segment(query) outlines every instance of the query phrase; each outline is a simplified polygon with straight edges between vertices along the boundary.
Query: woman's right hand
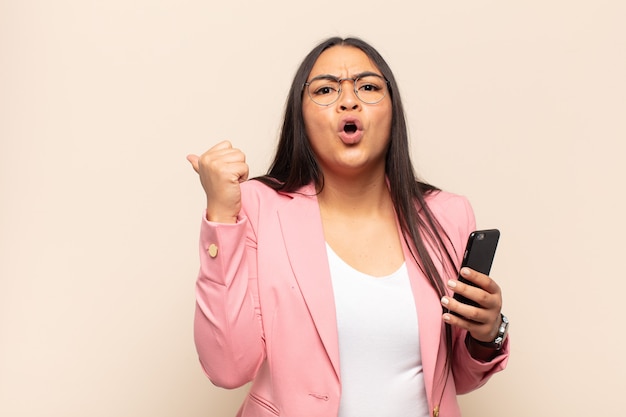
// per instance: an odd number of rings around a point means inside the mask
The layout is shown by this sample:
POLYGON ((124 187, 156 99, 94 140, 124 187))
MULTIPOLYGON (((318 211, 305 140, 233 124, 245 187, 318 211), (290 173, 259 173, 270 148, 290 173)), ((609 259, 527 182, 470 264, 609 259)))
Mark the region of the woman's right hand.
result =
POLYGON ((238 149, 233 148, 230 142, 224 141, 217 144, 200 156, 190 154, 187 158, 194 170, 198 173, 207 198, 207 207, 206 216, 209 221, 225 223, 235 223, 241 208, 241 196, 240 183, 248 179, 249 169, 245 161, 245 154, 238 149))

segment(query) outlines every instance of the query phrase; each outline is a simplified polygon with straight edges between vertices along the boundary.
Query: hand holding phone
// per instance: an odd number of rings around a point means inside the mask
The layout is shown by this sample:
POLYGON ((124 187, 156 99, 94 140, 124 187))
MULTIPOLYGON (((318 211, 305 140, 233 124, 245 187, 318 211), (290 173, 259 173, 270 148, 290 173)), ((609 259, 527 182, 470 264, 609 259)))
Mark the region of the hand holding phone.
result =
MULTIPOLYGON (((468 267, 478 272, 489 275, 495 254, 500 235, 499 230, 495 229, 474 231, 470 234, 462 262, 461 268, 468 267)), ((473 306, 480 307, 479 304, 459 294, 455 293, 453 298, 458 301, 473 306)), ((462 277, 459 272, 458 280, 466 284, 477 287, 477 285, 462 277)), ((451 313, 460 316, 459 314, 451 311, 451 313)))

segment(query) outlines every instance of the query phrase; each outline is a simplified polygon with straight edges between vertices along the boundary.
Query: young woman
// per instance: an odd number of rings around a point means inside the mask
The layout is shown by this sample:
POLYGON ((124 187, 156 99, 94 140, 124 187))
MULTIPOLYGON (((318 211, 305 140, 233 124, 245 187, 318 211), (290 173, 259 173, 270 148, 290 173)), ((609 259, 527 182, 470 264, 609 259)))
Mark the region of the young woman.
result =
POLYGON ((475 227, 474 215, 467 200, 417 180, 411 163, 404 114, 395 79, 388 65, 374 48, 359 39, 331 38, 311 50, 296 73, 288 98, 282 131, 275 158, 267 175, 250 181, 244 154, 227 142, 218 143, 202 155, 187 157, 198 174, 207 197, 207 206, 201 227, 201 267, 197 282, 195 340, 202 367, 215 385, 232 389, 252 381, 251 389, 238 414, 242 417, 279 416, 309 417, 461 416, 456 396, 480 387, 496 372, 505 368, 509 350, 500 288, 490 277, 465 268, 462 272, 477 288, 455 280, 468 235, 475 227), (479 303, 479 308, 462 304, 451 297, 453 291, 479 303), (449 313, 457 312, 471 321, 449 313))

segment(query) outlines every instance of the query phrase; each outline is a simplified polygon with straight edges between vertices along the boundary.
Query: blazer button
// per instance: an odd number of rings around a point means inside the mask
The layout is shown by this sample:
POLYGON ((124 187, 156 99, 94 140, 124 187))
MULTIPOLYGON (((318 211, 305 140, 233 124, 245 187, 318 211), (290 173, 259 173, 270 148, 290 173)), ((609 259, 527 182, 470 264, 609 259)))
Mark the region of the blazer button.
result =
POLYGON ((215 258, 216 257, 218 253, 218 249, 217 245, 213 244, 211 244, 208 249, 207 251, 209 255, 211 258, 215 258))

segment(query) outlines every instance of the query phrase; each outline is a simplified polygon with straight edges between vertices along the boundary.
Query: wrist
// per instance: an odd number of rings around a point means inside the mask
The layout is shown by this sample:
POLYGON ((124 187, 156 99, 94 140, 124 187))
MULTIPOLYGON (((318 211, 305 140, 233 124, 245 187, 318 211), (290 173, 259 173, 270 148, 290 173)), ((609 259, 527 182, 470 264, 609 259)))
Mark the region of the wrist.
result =
POLYGON ((226 214, 211 210, 207 208, 205 212, 205 216, 207 221, 218 223, 233 224, 237 222, 238 215, 234 215, 230 213, 226 214))
POLYGON ((501 321, 498 327, 496 335, 493 341, 487 342, 481 341, 473 338, 469 332, 467 334, 465 340, 466 347, 473 358, 483 361, 490 361, 500 354, 508 333, 508 328, 509 322, 506 316, 501 313, 501 321))

